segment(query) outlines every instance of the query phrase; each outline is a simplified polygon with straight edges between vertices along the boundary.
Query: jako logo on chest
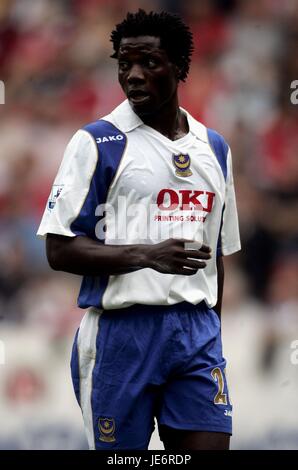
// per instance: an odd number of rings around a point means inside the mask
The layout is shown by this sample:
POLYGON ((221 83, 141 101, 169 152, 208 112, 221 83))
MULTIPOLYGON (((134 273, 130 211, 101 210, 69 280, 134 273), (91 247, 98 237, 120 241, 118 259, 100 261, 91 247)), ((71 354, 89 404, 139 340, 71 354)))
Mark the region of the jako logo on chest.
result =
POLYGON ((96 138, 96 142, 99 144, 108 142, 113 141, 119 141, 123 140, 124 136, 120 134, 116 134, 118 135, 106 136, 96 138))

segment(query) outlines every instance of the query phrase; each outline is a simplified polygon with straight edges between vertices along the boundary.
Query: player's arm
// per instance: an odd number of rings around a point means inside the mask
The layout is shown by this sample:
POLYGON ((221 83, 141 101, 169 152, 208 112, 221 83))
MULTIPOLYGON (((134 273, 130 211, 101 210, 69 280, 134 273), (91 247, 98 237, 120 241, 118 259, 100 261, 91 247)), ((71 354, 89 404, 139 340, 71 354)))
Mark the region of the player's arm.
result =
POLYGON ((185 249, 185 240, 170 239, 160 243, 149 245, 142 244, 138 245, 107 245, 84 236, 70 237, 52 234, 48 234, 46 242, 47 257, 50 265, 54 270, 64 271, 81 275, 102 275, 123 274, 145 268, 151 268, 159 272, 167 274, 173 274, 192 275, 207 265, 205 261, 211 258, 210 248, 204 245, 199 250, 191 250, 185 249))
POLYGON ((232 156, 229 148, 227 158, 227 172, 226 189, 224 207, 222 218, 222 223, 219 238, 220 243, 218 247, 217 256, 218 300, 214 309, 220 317, 221 313, 222 302, 224 282, 224 271, 223 256, 231 255, 241 249, 236 202, 232 166, 232 156))
POLYGON ((217 265, 217 274, 218 294, 217 303, 213 308, 217 313, 220 319, 221 315, 222 301, 223 294, 224 280, 224 269, 223 256, 217 256, 217 261, 216 259, 217 265))

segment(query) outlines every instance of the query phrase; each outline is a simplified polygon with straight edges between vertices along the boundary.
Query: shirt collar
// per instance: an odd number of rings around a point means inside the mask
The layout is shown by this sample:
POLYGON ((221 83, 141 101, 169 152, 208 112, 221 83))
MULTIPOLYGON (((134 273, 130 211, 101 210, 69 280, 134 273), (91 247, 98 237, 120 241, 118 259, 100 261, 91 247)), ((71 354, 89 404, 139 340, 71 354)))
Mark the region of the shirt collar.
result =
MULTIPOLYGON (((126 133, 131 131, 144 124, 143 122, 137 115, 133 110, 127 99, 117 107, 112 111, 111 116, 116 125, 121 131, 126 133)), ((201 140, 208 143, 207 131, 206 127, 201 123, 193 118, 186 110, 181 107, 180 108, 187 116, 189 127, 190 132, 197 136, 201 140)))
POLYGON ((135 129, 143 124, 143 122, 132 109, 127 99, 112 111, 111 116, 116 126, 123 132, 129 132, 135 129))

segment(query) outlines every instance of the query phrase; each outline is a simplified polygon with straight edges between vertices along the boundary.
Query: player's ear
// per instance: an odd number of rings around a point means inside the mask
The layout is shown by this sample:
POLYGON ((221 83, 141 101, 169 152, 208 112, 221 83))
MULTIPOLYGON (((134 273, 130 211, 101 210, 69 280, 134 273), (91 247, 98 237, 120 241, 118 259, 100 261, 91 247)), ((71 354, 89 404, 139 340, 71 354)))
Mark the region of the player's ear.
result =
POLYGON ((174 64, 174 70, 175 76, 177 80, 177 83, 181 78, 182 72, 181 67, 180 67, 176 64, 174 64))

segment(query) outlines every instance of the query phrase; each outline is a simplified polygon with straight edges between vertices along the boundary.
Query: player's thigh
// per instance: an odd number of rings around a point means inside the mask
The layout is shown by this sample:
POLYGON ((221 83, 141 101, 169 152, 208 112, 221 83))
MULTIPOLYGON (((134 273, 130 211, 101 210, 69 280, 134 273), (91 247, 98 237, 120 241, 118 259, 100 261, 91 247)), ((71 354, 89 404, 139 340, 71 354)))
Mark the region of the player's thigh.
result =
POLYGON ((167 449, 175 448, 186 449, 229 449, 229 437, 232 433, 232 406, 230 400, 225 372, 226 362, 222 355, 222 349, 219 320, 215 312, 206 310, 196 317, 196 321, 191 334, 192 341, 191 358, 180 369, 179 374, 177 369, 164 386, 161 403, 156 417, 161 430, 161 438, 164 442, 167 449))
POLYGON ((218 432, 194 431, 176 429, 163 425, 159 425, 159 431, 160 439, 163 441, 165 449, 170 451, 181 450, 229 450, 230 440, 230 434, 226 433, 218 432))
POLYGON ((154 410, 159 388, 152 380, 152 372, 158 365, 158 356, 153 354, 151 344, 154 339, 155 330, 148 318, 142 337, 142 341, 137 341, 144 322, 140 322, 140 316, 127 312, 97 313, 91 309, 87 311, 76 336, 72 360, 72 377, 77 397, 82 410, 88 441, 90 449, 107 450, 122 450, 129 449, 142 450, 147 449, 154 427, 154 410))

